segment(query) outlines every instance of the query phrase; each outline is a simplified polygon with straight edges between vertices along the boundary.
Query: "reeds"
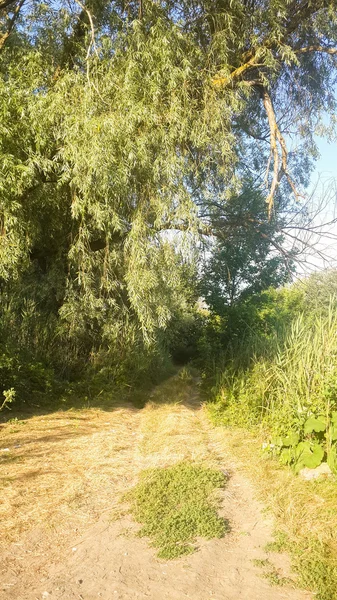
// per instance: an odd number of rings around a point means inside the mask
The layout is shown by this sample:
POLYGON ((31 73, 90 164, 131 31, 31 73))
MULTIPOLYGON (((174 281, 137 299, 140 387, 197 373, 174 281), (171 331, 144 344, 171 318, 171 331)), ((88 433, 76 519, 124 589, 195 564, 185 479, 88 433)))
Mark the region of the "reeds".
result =
POLYGON ((257 352, 258 343, 261 345, 262 340, 257 343, 256 336, 242 341, 242 360, 240 360, 240 349, 228 367, 219 375, 216 387, 225 412, 230 417, 235 414, 239 417, 241 425, 246 424, 259 423, 270 426, 280 433, 285 433, 290 429, 300 429, 310 415, 327 415, 337 408, 337 313, 331 301, 329 309, 325 315, 319 315, 309 321, 304 314, 297 317, 289 326, 287 336, 282 333, 267 341, 265 348, 257 352), (247 355, 250 351, 251 361, 249 367, 237 367, 241 364, 247 365, 247 355))

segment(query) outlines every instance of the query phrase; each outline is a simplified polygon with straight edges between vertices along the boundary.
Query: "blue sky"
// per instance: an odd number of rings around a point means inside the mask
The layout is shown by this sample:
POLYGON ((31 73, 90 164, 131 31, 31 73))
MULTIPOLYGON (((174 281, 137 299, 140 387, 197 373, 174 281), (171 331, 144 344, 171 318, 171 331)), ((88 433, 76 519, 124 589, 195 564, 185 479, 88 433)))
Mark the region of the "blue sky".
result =
POLYGON ((337 178, 337 142, 333 142, 329 143, 325 139, 316 137, 316 139, 321 157, 317 162, 315 172, 312 179, 315 180, 318 174, 331 177, 333 176, 337 178))

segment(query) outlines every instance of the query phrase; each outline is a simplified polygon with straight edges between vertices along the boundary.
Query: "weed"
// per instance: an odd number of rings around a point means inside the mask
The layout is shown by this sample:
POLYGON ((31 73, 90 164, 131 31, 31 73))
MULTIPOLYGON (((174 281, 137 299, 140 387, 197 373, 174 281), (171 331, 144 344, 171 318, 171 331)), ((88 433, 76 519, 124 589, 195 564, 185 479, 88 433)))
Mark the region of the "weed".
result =
POLYGON ((165 469, 155 469, 144 472, 138 485, 126 496, 131 502, 131 510, 135 519, 144 525, 139 532, 139 536, 147 536, 151 538, 153 546, 158 547, 158 556, 165 559, 173 559, 185 554, 192 553, 196 548, 196 537, 202 537, 209 539, 216 537, 222 537, 229 529, 226 520, 218 516, 216 510, 220 502, 214 493, 215 489, 224 487, 226 480, 225 474, 215 470, 185 462, 181 462, 165 469))
POLYGON ((285 551, 289 542, 287 535, 283 532, 281 531, 278 531, 274 532, 274 541, 267 543, 264 548, 266 552, 280 552, 285 551))
POLYGON ((4 409, 5 407, 8 408, 8 406, 7 405, 11 403, 15 400, 15 391, 13 387, 11 388, 3 391, 3 393, 4 399, 0 405, 0 411, 4 409))
POLYGON ((337 473, 337 373, 336 364, 337 342, 337 314, 332 305, 325 316, 318 316, 312 321, 307 321, 303 314, 294 320, 287 334, 280 338, 275 337, 275 347, 270 349, 270 354, 258 357, 252 354, 249 368, 235 370, 230 366, 226 368, 219 378, 215 388, 216 400, 211 409, 213 421, 240 425, 251 428, 259 426, 266 431, 269 441, 265 443, 266 448, 271 454, 279 456, 282 463, 292 465, 298 472, 302 467, 314 468, 327 461, 331 469, 337 473))
POLYGON ((272 567, 272 564, 269 559, 253 559, 252 561, 254 565, 260 568, 270 568, 271 565, 272 567))
POLYGON ((20 420, 16 417, 14 418, 8 419, 7 422, 9 424, 22 425, 24 425, 28 422, 24 420, 20 420))
POLYGON ((308 536, 306 546, 306 548, 302 540, 301 547, 293 548, 294 559, 293 564, 294 571, 298 574, 299 580, 299 584, 303 587, 310 589, 317 590, 317 600, 337 600, 337 564, 336 555, 328 544, 312 538, 308 536))
POLYGON ((264 573, 263 577, 268 580, 271 585, 275 585, 280 586, 290 585, 294 583, 291 579, 286 577, 280 576, 280 575, 276 569, 274 569, 265 573, 264 573))
POLYGON ((281 586, 294 583, 290 578, 281 576, 279 572, 270 560, 268 559, 253 559, 253 564, 260 568, 264 570, 262 577, 268 580, 271 585, 276 585, 281 586))

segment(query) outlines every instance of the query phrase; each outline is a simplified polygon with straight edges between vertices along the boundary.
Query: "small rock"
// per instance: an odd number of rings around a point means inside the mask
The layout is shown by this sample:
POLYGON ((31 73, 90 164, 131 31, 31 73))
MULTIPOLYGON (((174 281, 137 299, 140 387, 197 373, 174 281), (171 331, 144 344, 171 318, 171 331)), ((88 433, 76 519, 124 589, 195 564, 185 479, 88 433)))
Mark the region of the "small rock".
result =
POLYGON ((72 552, 76 552, 77 551, 77 547, 73 547, 72 550, 72 552))
POLYGON ((312 469, 308 468, 304 468, 299 471, 299 474, 303 479, 308 480, 312 480, 321 477, 327 478, 332 476, 332 472, 328 464, 326 463, 322 463, 319 467, 312 469))
POLYGON ((50 597, 50 593, 46 591, 42 593, 42 598, 45 599, 49 598, 50 597))

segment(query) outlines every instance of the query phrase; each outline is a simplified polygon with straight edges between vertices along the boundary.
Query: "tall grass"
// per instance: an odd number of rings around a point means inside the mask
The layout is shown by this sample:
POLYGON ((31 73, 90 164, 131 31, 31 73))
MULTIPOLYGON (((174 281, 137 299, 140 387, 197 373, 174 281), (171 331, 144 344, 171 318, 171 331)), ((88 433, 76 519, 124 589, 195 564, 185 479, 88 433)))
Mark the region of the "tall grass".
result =
POLYGON ((264 349, 255 350, 258 346, 256 338, 242 340, 242 349, 238 348, 232 361, 218 374, 215 388, 216 402, 215 410, 227 421, 243 425, 261 425, 280 435, 287 434, 290 430, 300 432, 309 417, 323 415, 327 417, 337 408, 337 313, 331 305, 326 314, 318 316, 310 323, 303 314, 296 318, 289 327, 288 334, 281 333, 269 340, 264 349), (247 356, 250 352, 250 364, 247 368, 247 356))

